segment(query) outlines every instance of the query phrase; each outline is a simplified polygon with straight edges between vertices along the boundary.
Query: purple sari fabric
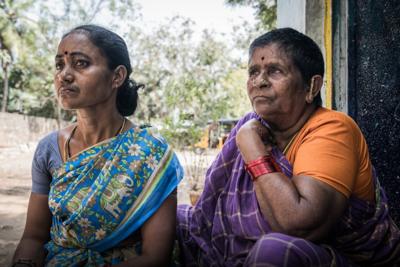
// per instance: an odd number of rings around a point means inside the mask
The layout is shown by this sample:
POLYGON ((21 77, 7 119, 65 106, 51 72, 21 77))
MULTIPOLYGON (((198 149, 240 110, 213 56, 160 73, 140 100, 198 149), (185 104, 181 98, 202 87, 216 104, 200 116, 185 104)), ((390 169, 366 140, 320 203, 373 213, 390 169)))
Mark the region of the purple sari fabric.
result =
MULTIPOLYGON (((350 199, 349 208, 338 225, 329 241, 324 244, 316 244, 303 239, 272 232, 267 222, 261 214, 250 177, 244 169, 244 162, 236 145, 235 139, 237 131, 245 122, 253 118, 261 120, 255 113, 249 113, 238 122, 228 138, 222 150, 207 172, 204 190, 197 204, 193 207, 181 204, 178 208, 178 235, 183 265, 188 266, 342 266, 371 266, 382 262, 386 266, 397 266, 394 259, 400 258, 399 231, 388 215, 387 201, 383 191, 377 183, 377 206, 355 198, 350 199)), ((286 158, 278 149, 274 149, 272 154, 286 176, 292 177, 292 167, 286 158)))

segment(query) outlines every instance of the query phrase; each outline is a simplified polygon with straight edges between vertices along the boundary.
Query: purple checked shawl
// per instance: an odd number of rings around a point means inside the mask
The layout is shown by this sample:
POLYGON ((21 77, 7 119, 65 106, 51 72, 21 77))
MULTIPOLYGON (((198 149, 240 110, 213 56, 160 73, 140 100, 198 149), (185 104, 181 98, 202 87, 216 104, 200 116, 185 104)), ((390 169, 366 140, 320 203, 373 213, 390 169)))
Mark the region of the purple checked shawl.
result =
MULTIPOLYGON (((242 266, 249 252, 260 237, 271 232, 268 223, 263 217, 259 209, 251 178, 244 168, 244 162, 236 145, 235 137, 238 130, 248 120, 255 118, 261 121, 257 114, 253 112, 248 114, 240 120, 232 131, 223 148, 206 173, 206 178, 204 190, 197 204, 193 207, 182 205, 178 207, 178 234, 183 260, 186 266, 242 266)), ((328 244, 324 244, 333 254, 340 253, 357 262, 378 262, 399 257, 400 251, 399 238, 399 231, 388 215, 387 200, 382 189, 377 185, 377 206, 355 198, 350 198, 349 207, 336 228, 328 244)), ((274 148, 272 154, 286 176, 292 177, 292 166, 280 151, 274 148)))

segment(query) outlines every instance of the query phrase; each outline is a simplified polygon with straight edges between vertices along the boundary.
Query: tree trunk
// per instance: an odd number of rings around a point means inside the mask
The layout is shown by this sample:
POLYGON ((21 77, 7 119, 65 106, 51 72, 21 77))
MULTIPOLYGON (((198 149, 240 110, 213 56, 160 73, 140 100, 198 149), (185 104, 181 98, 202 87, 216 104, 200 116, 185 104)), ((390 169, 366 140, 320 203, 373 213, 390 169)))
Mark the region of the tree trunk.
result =
POLYGON ((9 80, 8 73, 8 69, 9 65, 10 64, 6 63, 1 67, 3 68, 4 76, 3 92, 3 96, 1 108, 1 112, 7 112, 8 97, 9 91, 9 86, 8 82, 9 80))

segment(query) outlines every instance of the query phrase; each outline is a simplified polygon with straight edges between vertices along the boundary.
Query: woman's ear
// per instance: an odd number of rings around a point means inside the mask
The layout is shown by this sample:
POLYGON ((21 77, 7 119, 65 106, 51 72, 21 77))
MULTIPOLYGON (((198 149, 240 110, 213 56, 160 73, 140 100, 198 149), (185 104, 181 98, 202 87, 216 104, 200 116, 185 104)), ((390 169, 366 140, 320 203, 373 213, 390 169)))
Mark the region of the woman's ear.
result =
POLYGON ((311 79, 309 90, 306 96, 306 102, 309 104, 311 104, 316 96, 317 96, 321 89, 323 84, 323 79, 321 75, 313 75, 311 79))
POLYGON ((127 70, 125 66, 121 65, 120 65, 115 68, 113 77, 112 86, 113 89, 118 89, 124 82, 127 76, 127 70))

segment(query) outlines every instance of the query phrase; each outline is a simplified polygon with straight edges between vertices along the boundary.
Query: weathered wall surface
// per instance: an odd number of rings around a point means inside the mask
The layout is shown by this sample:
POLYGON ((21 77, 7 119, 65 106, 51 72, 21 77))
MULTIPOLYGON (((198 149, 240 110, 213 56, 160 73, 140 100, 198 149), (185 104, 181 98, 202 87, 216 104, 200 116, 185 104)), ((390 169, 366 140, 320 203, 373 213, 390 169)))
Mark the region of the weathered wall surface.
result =
POLYGON ((0 147, 9 147, 18 145, 23 144, 32 143, 36 142, 47 134, 59 128, 56 120, 30 116, 26 116, 18 114, 0 112, 0 147))
POLYGON ((355 79, 352 90, 355 96, 349 101, 355 111, 354 117, 366 137, 372 157, 373 163, 377 171, 378 176, 385 188, 390 201, 391 211, 396 221, 400 224, 400 90, 400 1, 396 0, 381 1, 375 0, 354 0, 355 10, 352 33, 351 40, 354 46, 352 62, 350 66, 354 71, 355 77, 350 79, 355 79))
POLYGON ((277 5, 277 27, 279 28, 286 27, 290 27, 295 29, 301 32, 305 33, 306 29, 306 16, 305 18, 306 10, 306 0, 278 0, 277 5))

